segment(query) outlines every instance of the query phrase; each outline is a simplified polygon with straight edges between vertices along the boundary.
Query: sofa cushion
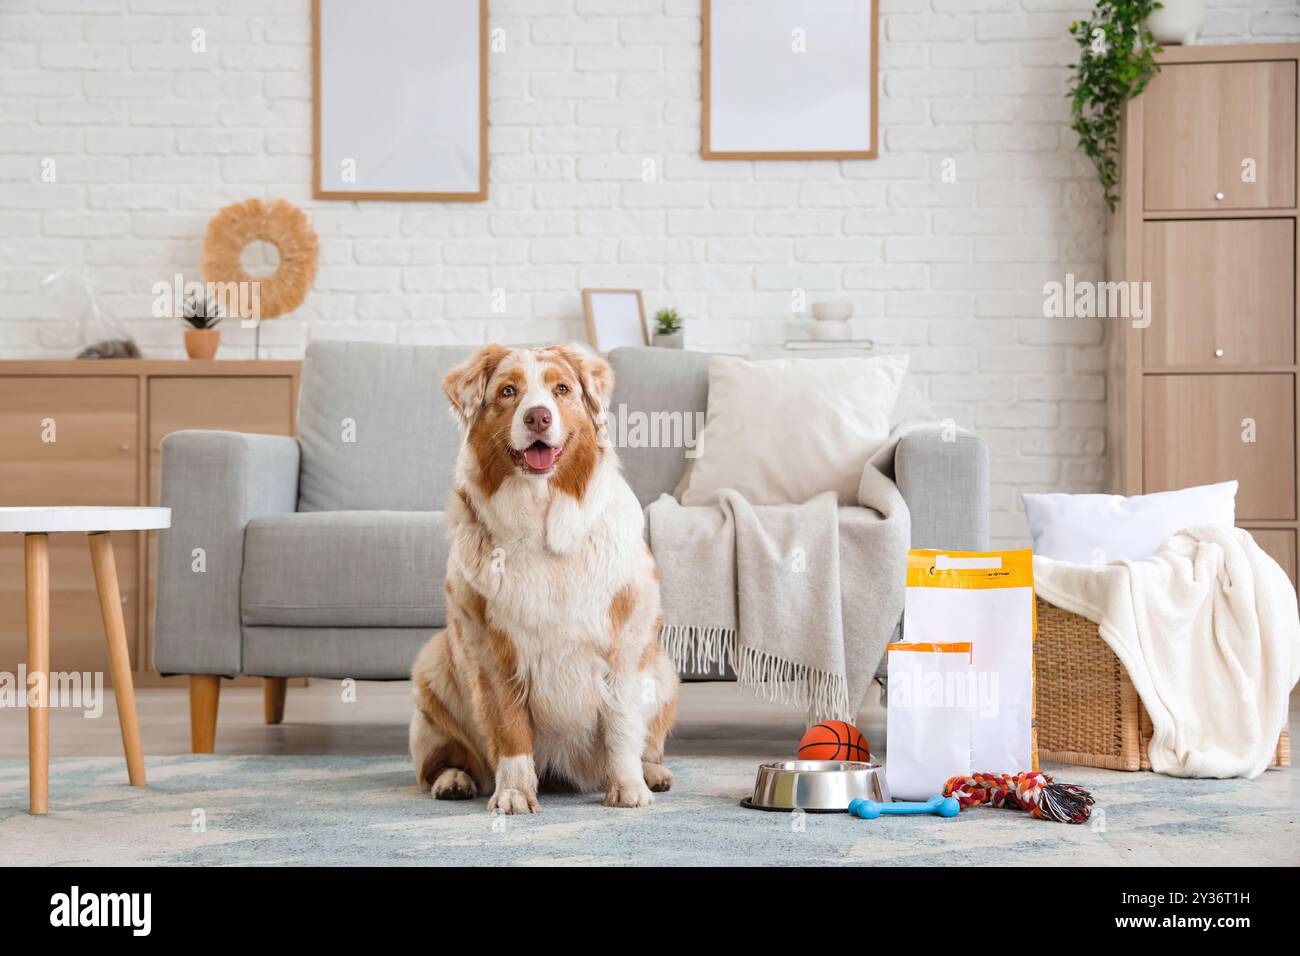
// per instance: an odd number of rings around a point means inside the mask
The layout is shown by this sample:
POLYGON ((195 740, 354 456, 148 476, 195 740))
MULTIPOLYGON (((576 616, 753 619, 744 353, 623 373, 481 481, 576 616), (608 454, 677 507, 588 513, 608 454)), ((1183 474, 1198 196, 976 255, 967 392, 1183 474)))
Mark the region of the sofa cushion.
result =
POLYGON ((241 598, 242 622, 247 625, 347 627, 443 627, 446 622, 444 583, 448 550, 444 512, 337 511, 300 513, 259 517, 249 522, 245 534, 241 598))
POLYGON ((303 364, 299 416, 301 459, 298 511, 385 509, 410 512, 444 508, 462 438, 442 391, 443 377, 474 350, 469 347, 421 347, 355 342, 311 342, 303 364))
POLYGON ((324 627, 315 628, 255 626, 243 628, 242 673, 259 676, 308 676, 332 679, 387 680, 409 679, 415 657, 432 636, 429 628, 358 628, 324 627))
POLYGON ((756 361, 721 355, 710 357, 707 425, 702 442, 705 452, 695 460, 681 499, 683 506, 700 506, 712 501, 721 489, 735 490, 753 505, 799 504, 827 491, 834 491, 843 505, 856 505, 864 468, 890 436, 890 416, 908 365, 908 355, 894 354, 875 357, 785 358, 756 361))
MULTIPOLYGON (((664 493, 673 494, 692 460, 684 441, 673 441, 679 436, 686 438, 693 449, 702 432, 708 405, 709 353, 649 347, 625 347, 612 350, 607 356, 616 377, 610 415, 611 439, 616 445, 624 476, 644 508, 664 493)), ((934 420, 934 415, 912 376, 905 376, 890 421, 891 427, 905 422, 934 420)))

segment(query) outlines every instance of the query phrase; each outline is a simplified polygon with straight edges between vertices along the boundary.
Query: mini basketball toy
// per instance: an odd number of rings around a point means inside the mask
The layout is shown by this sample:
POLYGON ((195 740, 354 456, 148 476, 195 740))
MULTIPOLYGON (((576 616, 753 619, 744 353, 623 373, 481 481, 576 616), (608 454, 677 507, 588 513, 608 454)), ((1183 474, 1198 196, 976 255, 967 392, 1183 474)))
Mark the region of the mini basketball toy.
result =
POLYGON ((797 754, 798 760, 851 761, 870 763, 869 742, 855 726, 839 720, 829 720, 817 724, 806 731, 799 743, 797 754))

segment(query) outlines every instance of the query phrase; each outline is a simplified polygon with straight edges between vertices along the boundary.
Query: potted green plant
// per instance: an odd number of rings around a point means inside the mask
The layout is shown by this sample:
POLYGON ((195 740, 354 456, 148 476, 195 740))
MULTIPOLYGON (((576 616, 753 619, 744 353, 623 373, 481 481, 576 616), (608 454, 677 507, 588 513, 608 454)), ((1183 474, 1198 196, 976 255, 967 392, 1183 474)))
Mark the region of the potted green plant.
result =
POLYGON ((655 327, 652 342, 655 347, 683 349, 683 337, 681 317, 675 308, 662 308, 655 313, 655 327))
POLYGON ((1071 67, 1075 72, 1069 93, 1074 117, 1072 127, 1078 136, 1080 147, 1095 165, 1109 209, 1113 212, 1118 204, 1119 169, 1118 154, 1121 121, 1125 102, 1140 94, 1159 69, 1154 57, 1161 50, 1146 23, 1148 17, 1163 5, 1155 0, 1099 0, 1089 19, 1073 22, 1068 30, 1081 48, 1080 64, 1071 67))
POLYGON ((187 354, 191 359, 212 359, 216 354, 219 344, 219 333, 216 329, 222 318, 219 314, 215 300, 206 297, 201 298, 191 293, 184 303, 182 317, 187 326, 184 336, 184 341, 187 354))

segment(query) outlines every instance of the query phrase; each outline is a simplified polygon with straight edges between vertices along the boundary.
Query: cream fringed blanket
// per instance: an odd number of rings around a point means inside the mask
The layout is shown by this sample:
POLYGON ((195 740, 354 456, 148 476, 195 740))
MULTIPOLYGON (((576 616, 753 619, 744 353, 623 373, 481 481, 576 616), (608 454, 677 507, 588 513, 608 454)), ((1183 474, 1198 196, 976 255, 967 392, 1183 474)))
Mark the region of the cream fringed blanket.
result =
POLYGON ((841 508, 831 491, 798 505, 752 506, 736 492, 720 491, 716 505, 685 507, 666 494, 648 508, 650 544, 660 571, 665 624, 659 637, 679 670, 705 670, 712 666, 731 666, 739 683, 772 700, 803 709, 811 721, 833 718, 854 721, 877 664, 902 614, 910 524, 906 506, 894 483, 879 470, 878 462, 892 460, 893 441, 865 470, 859 492, 860 508, 841 508))

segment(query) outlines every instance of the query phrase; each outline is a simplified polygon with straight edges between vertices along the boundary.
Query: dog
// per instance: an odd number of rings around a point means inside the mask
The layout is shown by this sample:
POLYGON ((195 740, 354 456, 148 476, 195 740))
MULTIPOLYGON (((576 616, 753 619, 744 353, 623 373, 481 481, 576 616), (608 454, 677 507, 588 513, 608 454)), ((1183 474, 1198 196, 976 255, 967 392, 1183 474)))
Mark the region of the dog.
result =
POLYGON ((657 567, 643 537, 644 512, 623 477, 605 423, 614 380, 609 364, 578 346, 513 349, 489 344, 447 375, 442 387, 464 434, 448 509, 447 627, 428 642, 412 667, 415 712, 410 727, 410 748, 419 784, 438 799, 469 799, 491 791, 488 811, 509 814, 537 812, 539 786, 604 794, 605 806, 644 807, 673 782, 662 756, 677 704, 678 677, 657 639, 662 623, 657 567))

